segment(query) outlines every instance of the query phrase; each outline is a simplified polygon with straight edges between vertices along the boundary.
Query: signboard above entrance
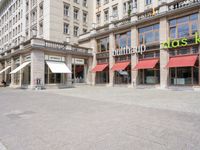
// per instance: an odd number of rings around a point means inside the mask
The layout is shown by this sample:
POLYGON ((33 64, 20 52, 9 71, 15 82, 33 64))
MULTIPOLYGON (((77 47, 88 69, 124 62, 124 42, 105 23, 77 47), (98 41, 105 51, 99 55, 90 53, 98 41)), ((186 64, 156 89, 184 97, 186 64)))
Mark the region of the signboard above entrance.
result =
POLYGON ((133 54, 144 54, 142 53, 146 51, 146 45, 141 45, 138 47, 133 48, 127 47, 121 48, 113 51, 113 56, 119 56, 133 54))

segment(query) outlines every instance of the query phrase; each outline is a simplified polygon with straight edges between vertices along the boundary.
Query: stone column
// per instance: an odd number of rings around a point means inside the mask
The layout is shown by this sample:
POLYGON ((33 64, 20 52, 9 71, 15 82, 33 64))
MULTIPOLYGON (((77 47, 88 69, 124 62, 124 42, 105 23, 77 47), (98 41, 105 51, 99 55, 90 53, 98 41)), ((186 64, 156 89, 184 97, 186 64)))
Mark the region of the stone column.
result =
POLYGON ((44 78, 45 74, 44 76, 45 72, 45 56, 43 51, 37 50, 33 50, 31 53, 31 88, 35 88, 36 84, 37 86, 36 80, 39 79, 41 80, 41 85, 44 86, 44 82, 45 82, 44 78))
MULTIPOLYGON (((13 56, 11 59, 11 70, 12 72, 15 68, 15 62, 13 56)), ((11 87, 14 86, 15 82, 14 84, 14 78, 15 74, 11 74, 11 84, 10 85, 11 87)))
MULTIPOLYGON (((0 71, 4 69, 2 62, 0 64, 0 71)), ((1 73, 0 76, 0 82, 3 80, 3 73, 1 73)), ((1 84, 2 83, 0 83, 0 84, 1 84)))
MULTIPOLYGON (((166 68, 166 66, 169 60, 169 55, 168 50, 162 48, 162 46, 160 46, 160 87, 163 88, 167 88, 169 84, 169 68, 166 68)), ((169 28, 167 18, 161 18, 160 21, 160 44, 166 41, 167 41, 167 40, 169 36, 169 28)))
MULTIPOLYGON (((23 76, 23 72, 24 68, 22 68, 19 72, 19 85, 21 88, 22 84, 23 76)), ((19 60, 20 58, 20 64, 21 66, 23 62, 23 58, 21 54, 19 60)))
MULTIPOLYGON (((132 54, 131 59, 131 64, 132 68, 130 69, 132 69, 131 76, 131 80, 132 86, 136 87, 138 84, 138 70, 134 69, 138 62, 138 58, 137 54, 132 54)), ((136 27, 137 26, 135 26, 131 28, 131 40, 132 38, 131 43, 131 47, 133 48, 138 46, 138 31, 136 27)))
POLYGON ((87 67, 88 65, 86 72, 87 70, 86 74, 86 78, 85 79, 87 84, 94 85, 95 85, 95 73, 91 73, 93 72, 91 71, 93 68, 96 61, 96 57, 95 56, 93 57, 88 58, 87 63, 87 67))
POLYGON ((90 67, 88 68, 89 70, 88 69, 89 72, 87 73, 91 74, 91 79, 90 83, 93 85, 97 84, 96 83, 96 73, 92 73, 92 69, 97 65, 97 60, 96 56, 97 52, 97 42, 95 38, 94 37, 91 41, 91 46, 93 50, 93 61, 92 58, 89 58, 89 62, 88 60, 89 64, 90 67), (91 64, 92 62, 92 66, 91 67, 91 64))
MULTIPOLYGON (((6 73, 7 75, 7 70, 1 74, 5 75, 4 76, 4 80, 7 81, 7 77, 6 73)), ((8 65, 7 60, 5 60, 4 64, 4 68, 6 68, 8 65)))
MULTIPOLYGON (((72 55, 67 55, 66 58, 66 64, 70 71, 73 72, 72 67, 72 55)), ((66 82, 68 86, 72 86, 72 73, 68 73, 70 74, 67 74, 65 78, 67 77, 67 81, 66 82)))
POLYGON ((116 46, 115 45, 115 37, 114 33, 110 33, 109 38, 109 86, 113 86, 114 82, 114 71, 111 70, 111 69, 115 62, 114 58, 112 53, 116 46))

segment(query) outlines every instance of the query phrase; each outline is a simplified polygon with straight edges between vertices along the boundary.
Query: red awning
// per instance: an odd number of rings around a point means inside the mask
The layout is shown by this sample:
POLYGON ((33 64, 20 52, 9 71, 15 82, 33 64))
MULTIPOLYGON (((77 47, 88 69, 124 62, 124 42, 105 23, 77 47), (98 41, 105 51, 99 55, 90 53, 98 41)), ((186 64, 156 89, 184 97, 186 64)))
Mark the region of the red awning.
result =
POLYGON ((183 56, 171 57, 167 65, 167 67, 171 68, 176 67, 190 67, 194 66, 197 60, 198 56, 196 55, 190 55, 186 56, 183 56))
POLYGON ((151 69, 155 68, 156 64, 160 61, 159 60, 157 57, 156 59, 152 59, 140 60, 136 66, 135 65, 135 69, 151 69))
POLYGON ((124 70, 127 68, 130 63, 131 62, 119 62, 115 64, 114 65, 112 68, 113 71, 117 71, 124 70))
POLYGON ((96 65, 96 67, 92 69, 92 72, 99 72, 103 71, 107 66, 108 68, 108 64, 100 64, 96 65))

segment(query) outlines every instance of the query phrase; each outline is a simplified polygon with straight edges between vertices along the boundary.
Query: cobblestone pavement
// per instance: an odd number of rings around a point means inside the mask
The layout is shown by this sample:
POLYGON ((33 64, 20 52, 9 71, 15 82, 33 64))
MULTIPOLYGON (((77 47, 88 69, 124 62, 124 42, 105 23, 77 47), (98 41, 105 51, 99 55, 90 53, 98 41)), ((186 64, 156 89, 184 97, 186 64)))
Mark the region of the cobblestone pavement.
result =
POLYGON ((0 150, 200 150, 200 92, 188 91, 178 91, 147 89, 139 89, 115 87, 116 88, 106 87, 97 87, 83 86, 78 88, 59 90, 46 90, 42 91, 20 90, 4 88, 0 88, 0 150))

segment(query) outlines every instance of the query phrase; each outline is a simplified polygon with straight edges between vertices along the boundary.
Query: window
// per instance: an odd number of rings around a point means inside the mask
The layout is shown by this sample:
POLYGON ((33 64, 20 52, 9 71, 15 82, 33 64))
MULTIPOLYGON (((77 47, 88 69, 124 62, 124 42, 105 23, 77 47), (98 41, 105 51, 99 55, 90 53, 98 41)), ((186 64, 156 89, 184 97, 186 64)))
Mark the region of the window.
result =
POLYGON ((83 12, 83 22, 86 23, 87 21, 87 12, 83 12))
POLYGON ((75 8, 74 9, 74 19, 77 20, 78 20, 78 16, 79 10, 75 8))
POLYGON ((69 25, 70 24, 64 23, 64 34, 69 34, 69 25))
POLYGON ((156 24, 154 25, 142 28, 139 29, 139 44, 149 44, 157 42, 159 42, 159 24, 156 24))
POLYGON ((104 21, 108 21, 109 19, 109 11, 108 10, 104 10, 104 21))
POLYGON ((83 0, 83 6, 86 7, 87 7, 87 0, 83 0))
POLYGON ((145 0, 145 4, 148 5, 152 4, 152 0, 145 0))
POLYGON ((97 24, 100 24, 101 22, 101 16, 99 12, 96 16, 96 20, 97 24))
POLYGON ((191 14, 193 15, 183 17, 176 19, 170 20, 169 23, 170 28, 169 30, 170 38, 181 38, 191 36, 195 34, 198 30, 198 14, 191 14))
POLYGON ((74 27, 74 36, 78 36, 78 33, 79 27, 75 26, 74 27))
POLYGON ((118 7, 116 6, 114 6, 112 11, 113 15, 112 13, 113 17, 117 17, 118 15, 118 7))
POLYGON ((64 4, 64 16, 69 16, 69 7, 71 7, 67 4, 64 4))
POLYGON ((125 33, 119 34, 117 34, 116 37, 116 47, 117 49, 122 48, 129 47, 130 49, 131 45, 131 32, 130 31, 125 33))
POLYGON ((101 4, 101 0, 96 0, 96 5, 98 8, 101 4))
POLYGON ((43 16, 43 1, 39 6, 39 12, 40 16, 43 16))
POLYGON ((109 38, 107 37, 102 39, 97 40, 97 46, 98 44, 97 50, 98 52, 102 52, 109 51, 109 38))

